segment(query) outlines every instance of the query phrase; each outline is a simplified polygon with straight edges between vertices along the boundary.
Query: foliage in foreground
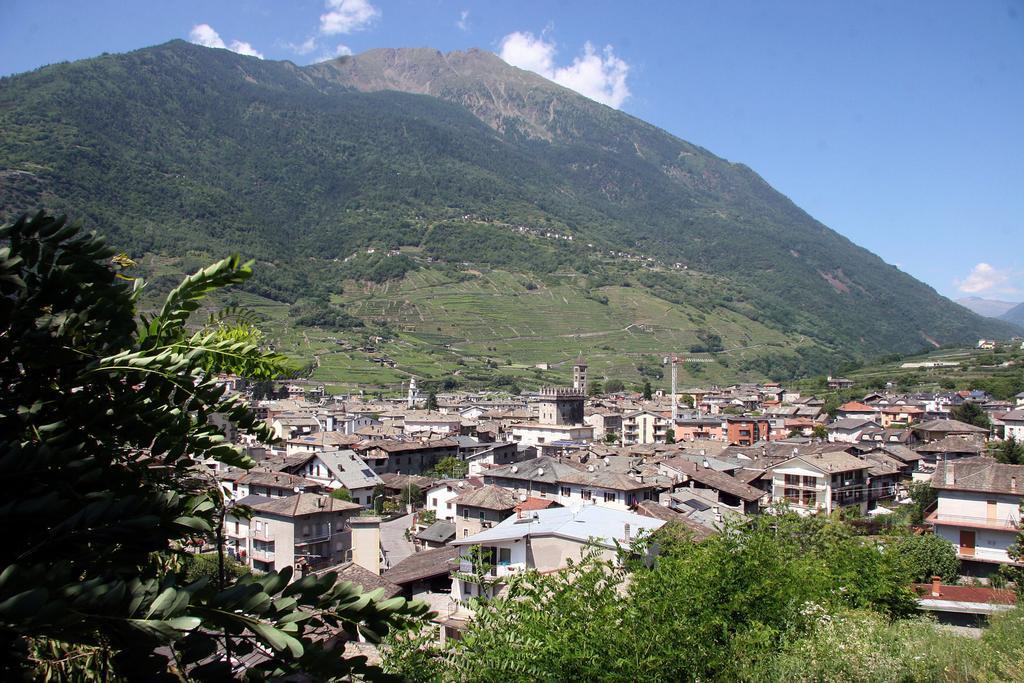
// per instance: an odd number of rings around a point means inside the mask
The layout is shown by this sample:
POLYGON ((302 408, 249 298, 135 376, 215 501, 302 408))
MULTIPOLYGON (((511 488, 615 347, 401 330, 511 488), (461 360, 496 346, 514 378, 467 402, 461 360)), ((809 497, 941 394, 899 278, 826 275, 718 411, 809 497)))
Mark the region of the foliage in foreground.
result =
POLYGON ((225 508, 221 490, 197 465, 208 460, 248 468, 254 463, 208 421, 215 412, 224 416, 241 431, 267 443, 274 437, 267 426, 214 382, 218 372, 231 372, 258 380, 272 379, 285 369, 282 357, 261 352, 249 331, 239 334, 223 322, 189 328, 189 319, 210 291, 244 282, 252 272, 234 256, 198 271, 170 292, 158 314, 136 317, 135 308, 142 284, 120 272, 132 263, 77 227, 41 213, 0 228, 0 472, 6 491, 0 514, 6 538, 0 553, 0 672, 5 680, 61 675, 146 680, 235 677, 237 660, 261 647, 266 657, 247 673, 253 679, 304 671, 323 677, 376 673, 361 659, 342 656, 345 642, 357 633, 376 641, 399 621, 424 615, 427 606, 398 599, 381 602, 330 574, 291 582, 291 571, 231 579, 219 565, 214 580, 174 568, 173 556, 186 545, 212 542, 225 508), (316 636, 325 629, 342 629, 342 638, 326 642, 316 636), (78 671, 64 671, 71 661, 82 662, 78 671))
POLYGON ((759 518, 696 544, 683 531, 667 527, 649 540, 661 551, 652 565, 633 555, 619 564, 588 555, 561 574, 525 574, 512 580, 505 598, 474 604, 477 616, 461 639, 439 648, 428 631, 395 633, 385 651, 385 667, 414 680, 449 681, 698 681, 978 681, 1021 680, 1024 649, 1024 609, 998 617, 980 641, 937 628, 933 621, 916 616, 916 597, 908 587, 921 560, 852 533, 849 526, 837 520, 809 519, 788 516, 759 518))
POLYGON ((653 540, 660 552, 652 566, 628 557, 624 565, 588 556, 565 572, 548 575, 526 574, 511 581, 506 597, 477 607, 477 616, 462 639, 444 651, 396 649, 387 656, 386 665, 413 679, 485 681, 510 680, 736 680, 748 674, 763 657, 811 631, 815 622, 814 605, 831 612, 852 609, 870 610, 889 619, 913 615, 917 602, 909 587, 910 571, 900 556, 853 534, 842 522, 786 516, 759 518, 695 545, 684 535, 660 534, 653 540))

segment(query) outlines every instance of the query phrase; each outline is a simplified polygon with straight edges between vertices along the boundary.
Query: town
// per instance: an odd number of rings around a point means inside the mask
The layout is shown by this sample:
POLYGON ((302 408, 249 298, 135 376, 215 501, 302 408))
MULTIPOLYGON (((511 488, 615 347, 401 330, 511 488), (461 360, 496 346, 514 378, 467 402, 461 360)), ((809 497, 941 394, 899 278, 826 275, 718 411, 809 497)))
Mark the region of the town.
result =
MULTIPOLYGON (((996 400, 981 390, 901 394, 893 390, 871 391, 828 412, 824 400, 771 382, 641 393, 628 391, 592 395, 585 358, 573 362, 571 383, 515 397, 491 392, 420 395, 413 378, 404 397, 325 396, 322 386, 292 382, 280 384, 281 398, 256 400, 239 377, 222 376, 217 381, 246 398, 279 438, 277 445, 244 444, 258 465, 249 471, 208 463, 240 514, 227 516, 224 530, 229 554, 255 572, 295 568, 296 576, 333 570, 359 586, 427 601, 435 612, 438 639, 457 638, 472 617, 472 597, 500 597, 507 578, 526 571, 557 572, 592 547, 609 559, 636 539, 672 524, 699 541, 749 517, 789 511, 802 515, 833 514, 869 522, 895 516, 910 505, 915 484, 931 488, 933 499, 920 511, 919 528, 948 542, 961 562, 961 573, 977 585, 969 594, 958 586, 920 586, 920 607, 951 623, 971 625, 1015 603, 1012 591, 996 588, 999 567, 1020 561, 1009 554, 1018 534, 1024 490, 1024 460, 993 457, 1000 447, 1011 450, 1024 440, 1024 391, 1012 401, 996 400)), ((828 377, 830 390, 855 390, 851 379, 828 377)))

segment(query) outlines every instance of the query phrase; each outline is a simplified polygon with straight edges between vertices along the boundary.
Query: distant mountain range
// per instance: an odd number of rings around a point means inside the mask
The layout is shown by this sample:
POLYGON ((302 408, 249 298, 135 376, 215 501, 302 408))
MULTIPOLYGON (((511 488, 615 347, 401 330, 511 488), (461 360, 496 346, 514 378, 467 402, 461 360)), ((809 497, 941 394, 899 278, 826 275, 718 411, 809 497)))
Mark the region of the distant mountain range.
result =
POLYGON ((1015 302, 1011 302, 989 299, 973 296, 956 299, 955 302, 980 315, 988 317, 999 318, 1021 304, 1015 302))
MULTIPOLYGON (((674 349, 748 349, 736 356, 747 370, 780 376, 825 371, 841 361, 1014 333, 1012 325, 971 313, 812 218, 744 165, 727 161, 625 113, 606 107, 480 50, 444 54, 432 49, 384 49, 304 67, 174 41, 154 48, 51 66, 0 81, 0 214, 6 216, 43 206, 79 217, 140 259, 159 287, 204 262, 235 250, 260 261, 251 291, 278 301, 320 300, 361 287, 351 282, 394 282, 396 291, 417 270, 442 294, 460 291, 461 283, 494 270, 517 277, 523 289, 493 287, 492 300, 525 306, 535 292, 559 292, 566 309, 516 308, 542 336, 575 335, 583 328, 568 315, 575 303, 602 304, 625 331, 622 343, 601 342, 609 353, 674 349), (635 303, 641 297, 662 302, 662 314, 635 303)), ((368 322, 388 322, 441 348, 464 338, 421 312, 398 314, 412 299, 369 291, 352 313, 368 322)), ((495 343, 513 334, 490 325, 495 343)), ((601 341, 577 335, 578 347, 601 341)))
POLYGON ((1000 319, 1014 324, 1019 326, 1024 327, 1024 303, 1016 305, 1012 308, 1001 315, 1000 319))

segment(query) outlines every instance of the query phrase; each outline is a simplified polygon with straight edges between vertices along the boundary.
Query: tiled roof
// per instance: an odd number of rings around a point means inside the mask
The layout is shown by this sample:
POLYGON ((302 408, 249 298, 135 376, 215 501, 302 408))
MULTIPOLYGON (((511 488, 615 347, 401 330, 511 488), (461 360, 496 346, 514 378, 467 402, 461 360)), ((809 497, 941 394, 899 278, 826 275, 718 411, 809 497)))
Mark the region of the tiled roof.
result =
POLYGON ((959 433, 968 433, 987 434, 990 430, 966 423, 950 419, 938 419, 921 423, 912 427, 916 431, 940 432, 959 433))
POLYGON ((1002 464, 991 458, 985 457, 976 457, 957 460, 946 460, 938 462, 931 481, 932 488, 946 490, 1000 493, 1014 495, 1024 495, 1024 465, 1002 464), (951 478, 946 475, 951 471, 951 478))
POLYGON ((492 485, 486 485, 463 493, 450 501, 457 505, 502 511, 514 509, 516 503, 516 496, 508 489, 492 485))
POLYGON ((673 469, 708 487, 737 497, 745 501, 751 502, 756 501, 765 496, 766 492, 749 485, 730 475, 703 466, 681 457, 677 457, 664 461, 663 465, 673 469))
POLYGON ((378 575, 353 562, 347 562, 342 564, 329 567, 314 573, 321 576, 329 572, 336 572, 339 581, 347 581, 356 585, 364 592, 369 592, 380 588, 384 589, 383 599, 394 597, 402 593, 402 588, 378 575))
MULTIPOLYGON (((329 513, 333 512, 354 511, 361 509, 360 505, 346 501, 339 500, 328 495, 322 495, 310 493, 300 493, 295 495, 279 498, 265 499, 259 502, 245 503, 256 512, 287 517, 296 517, 325 512, 329 513)), ((247 496, 245 500, 255 496, 247 496)))
POLYGON ((444 547, 418 552, 404 559, 383 574, 383 578, 395 584, 402 585, 424 579, 448 574, 455 565, 460 552, 456 546, 444 546, 444 547))

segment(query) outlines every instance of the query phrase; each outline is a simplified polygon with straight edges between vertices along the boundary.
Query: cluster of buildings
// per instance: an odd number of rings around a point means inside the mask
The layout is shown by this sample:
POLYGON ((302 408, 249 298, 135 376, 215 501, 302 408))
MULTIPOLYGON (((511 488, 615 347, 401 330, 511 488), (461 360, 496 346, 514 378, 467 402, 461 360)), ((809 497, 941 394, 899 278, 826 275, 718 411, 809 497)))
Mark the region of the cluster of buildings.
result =
POLYGON ((929 481, 939 497, 925 519, 965 562, 991 568, 1012 561, 1007 552, 1020 526, 1019 507, 1024 496, 1024 465, 1003 465, 986 455, 989 440, 1024 435, 1024 394, 1013 404, 995 401, 981 392, 903 395, 873 392, 828 413, 823 400, 767 384, 686 390, 645 400, 633 394, 587 397, 587 366, 581 357, 574 366, 573 385, 510 398, 483 394, 439 396, 436 410, 425 411, 414 386, 403 399, 326 398, 320 393, 252 403, 281 440, 273 449, 247 444, 258 466, 246 471, 214 467, 213 472, 246 515, 228 515, 225 527, 231 553, 257 571, 295 566, 300 574, 334 568, 363 585, 432 600, 446 634, 456 636, 469 615, 464 607, 471 596, 500 594, 507 577, 526 570, 555 571, 586 549, 610 557, 639 537, 675 523, 699 539, 719 532, 727 522, 774 511, 779 504, 804 515, 854 508, 867 516, 887 512, 906 502, 909 482, 929 481), (407 521, 407 558, 391 558, 382 545, 380 507, 391 500, 407 521), (969 400, 991 415, 993 430, 955 421, 950 411, 969 400))

